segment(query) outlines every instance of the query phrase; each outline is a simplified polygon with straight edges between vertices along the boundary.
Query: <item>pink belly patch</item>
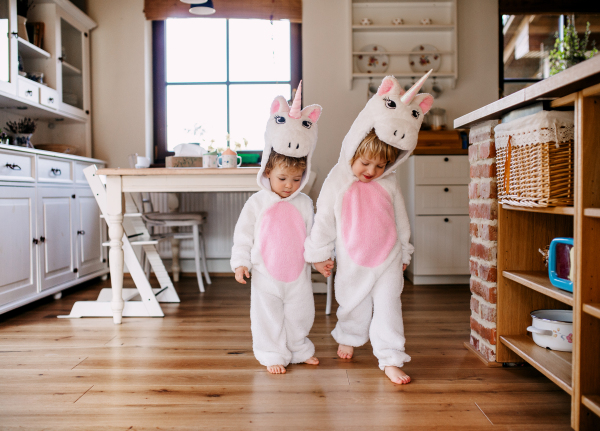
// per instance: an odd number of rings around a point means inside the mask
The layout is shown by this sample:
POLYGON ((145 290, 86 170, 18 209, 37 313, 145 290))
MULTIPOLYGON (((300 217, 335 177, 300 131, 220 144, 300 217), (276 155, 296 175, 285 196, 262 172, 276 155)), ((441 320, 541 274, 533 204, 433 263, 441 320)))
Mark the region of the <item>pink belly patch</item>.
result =
POLYGON ((268 271, 275 279, 284 282, 290 282, 296 280, 300 275, 305 265, 304 256, 304 242, 306 238, 306 227, 303 219, 298 209, 288 202, 279 202, 266 211, 262 220, 260 234, 261 252, 263 260, 268 271))
POLYGON ((396 243, 397 235, 393 205, 390 196, 383 187, 376 182, 364 183, 357 180, 345 193, 342 205, 342 232, 345 246, 352 260, 359 265, 367 267, 375 267, 383 263, 396 243))

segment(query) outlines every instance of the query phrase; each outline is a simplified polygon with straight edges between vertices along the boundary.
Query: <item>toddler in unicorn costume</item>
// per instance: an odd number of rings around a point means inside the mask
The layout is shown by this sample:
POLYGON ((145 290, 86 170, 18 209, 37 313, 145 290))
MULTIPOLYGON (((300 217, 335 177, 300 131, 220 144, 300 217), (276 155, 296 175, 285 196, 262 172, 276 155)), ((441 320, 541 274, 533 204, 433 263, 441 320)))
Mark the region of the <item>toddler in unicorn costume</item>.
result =
POLYGON ((312 228, 314 212, 312 200, 300 191, 309 179, 311 160, 317 140, 317 122, 321 113, 320 105, 312 105, 301 110, 301 82, 291 108, 283 96, 277 96, 272 103, 265 135, 265 146, 257 179, 262 190, 250 197, 243 208, 235 228, 231 264, 238 282, 246 284, 244 276, 249 277, 252 271, 251 296, 251 326, 254 354, 258 361, 274 374, 285 373, 288 363, 305 363, 315 365, 320 362, 314 357, 315 347, 307 337, 314 321, 315 312, 309 264, 304 261, 304 243, 312 228))
POLYGON ((388 76, 357 118, 343 141, 338 163, 334 166, 323 184, 317 203, 317 213, 312 231, 305 244, 305 259, 326 276, 330 276, 334 249, 338 264, 335 283, 336 299, 339 305, 337 312, 338 322, 331 334, 339 344, 338 357, 346 359, 352 357, 354 348, 363 345, 370 339, 381 370, 396 384, 410 383, 410 377, 399 368, 411 359, 405 352, 405 340, 400 296, 403 288, 403 271, 410 262, 413 246, 409 243, 410 227, 403 199, 394 171, 411 153, 415 147, 423 116, 432 107, 433 97, 427 94, 417 94, 430 72, 405 93, 394 77, 388 76))

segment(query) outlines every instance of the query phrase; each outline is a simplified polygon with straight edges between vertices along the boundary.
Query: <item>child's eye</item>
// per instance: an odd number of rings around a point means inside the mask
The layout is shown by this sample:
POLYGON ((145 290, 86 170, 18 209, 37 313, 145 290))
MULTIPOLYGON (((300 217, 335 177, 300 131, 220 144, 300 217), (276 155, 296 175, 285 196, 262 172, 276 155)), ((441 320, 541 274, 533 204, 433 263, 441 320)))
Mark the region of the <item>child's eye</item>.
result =
POLYGON ((301 180, 297 179, 294 179, 294 182, 298 182, 301 180))
POLYGON ((277 178, 281 181, 285 181, 287 179, 283 178, 277 178))
POLYGON ((368 163, 362 162, 360 162, 364 165, 362 166, 368 166, 368 163))
POLYGON ((382 169, 386 166, 378 166, 379 169, 382 169))

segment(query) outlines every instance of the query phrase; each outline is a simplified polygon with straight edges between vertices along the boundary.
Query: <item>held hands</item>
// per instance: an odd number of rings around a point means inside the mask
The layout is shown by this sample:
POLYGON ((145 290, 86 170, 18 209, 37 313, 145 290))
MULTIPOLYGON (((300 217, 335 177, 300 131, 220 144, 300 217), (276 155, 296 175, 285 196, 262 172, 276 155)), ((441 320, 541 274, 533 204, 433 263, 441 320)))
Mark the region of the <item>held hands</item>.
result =
POLYGON ((325 277, 329 277, 331 274, 334 264, 333 260, 329 259, 327 260, 322 262, 316 263, 314 263, 315 268, 325 277))
POLYGON ((405 271, 407 267, 407 264, 403 264, 403 271, 405 271))
POLYGON ((247 278, 251 278, 247 267, 243 266, 241 266, 235 269, 235 280, 242 284, 247 284, 246 280, 244 278, 244 274, 247 278))

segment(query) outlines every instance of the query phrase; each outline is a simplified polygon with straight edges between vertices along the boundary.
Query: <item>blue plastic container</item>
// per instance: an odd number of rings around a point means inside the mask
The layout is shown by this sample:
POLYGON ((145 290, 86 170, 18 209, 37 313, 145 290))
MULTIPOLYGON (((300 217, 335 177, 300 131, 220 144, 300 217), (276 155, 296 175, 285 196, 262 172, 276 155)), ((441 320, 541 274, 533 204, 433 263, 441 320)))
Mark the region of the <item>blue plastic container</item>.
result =
POLYGON ((566 291, 573 292, 573 281, 569 279, 569 274, 571 270, 573 263, 572 255, 571 251, 574 244, 573 238, 554 238, 549 247, 549 260, 548 267, 550 282, 556 287, 566 291))

